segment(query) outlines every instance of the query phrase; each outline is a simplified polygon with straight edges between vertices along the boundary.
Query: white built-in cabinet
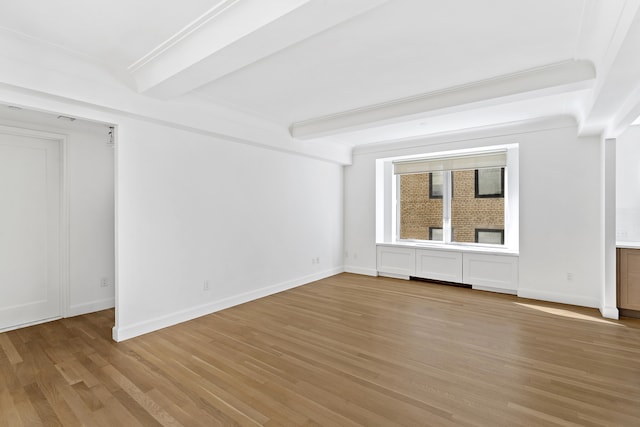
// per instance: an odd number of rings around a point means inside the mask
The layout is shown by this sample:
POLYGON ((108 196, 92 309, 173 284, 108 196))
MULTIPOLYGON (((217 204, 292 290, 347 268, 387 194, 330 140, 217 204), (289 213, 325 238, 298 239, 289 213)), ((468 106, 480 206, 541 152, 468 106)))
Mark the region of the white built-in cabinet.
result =
POLYGON ((518 287, 518 255, 511 253, 499 253, 459 249, 446 249, 411 247, 391 245, 377 245, 377 270, 379 275, 406 279, 413 277, 471 285, 473 289, 485 290, 506 293, 516 294, 518 287))
POLYGON ((411 276, 458 283, 463 283, 463 257, 461 252, 420 249, 414 249, 416 261, 416 270, 411 276))

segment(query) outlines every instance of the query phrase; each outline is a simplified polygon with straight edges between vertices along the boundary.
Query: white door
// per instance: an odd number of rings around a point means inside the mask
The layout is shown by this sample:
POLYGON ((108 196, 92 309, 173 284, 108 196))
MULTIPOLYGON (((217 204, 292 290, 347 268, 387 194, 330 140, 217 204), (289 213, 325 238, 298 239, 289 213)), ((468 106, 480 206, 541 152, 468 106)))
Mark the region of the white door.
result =
POLYGON ((60 256, 60 196, 61 192, 60 165, 60 142, 32 137, 8 135, 0 133, 0 330, 58 317, 61 315, 60 256))

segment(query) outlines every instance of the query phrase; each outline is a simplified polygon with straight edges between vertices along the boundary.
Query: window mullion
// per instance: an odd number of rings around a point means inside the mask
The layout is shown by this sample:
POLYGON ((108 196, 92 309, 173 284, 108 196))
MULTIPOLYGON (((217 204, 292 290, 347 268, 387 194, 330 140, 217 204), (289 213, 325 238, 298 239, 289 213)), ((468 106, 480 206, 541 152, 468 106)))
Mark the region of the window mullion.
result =
POLYGON ((452 172, 448 170, 443 172, 443 239, 444 244, 451 243, 452 232, 451 234, 451 210, 452 188, 451 181, 452 172))

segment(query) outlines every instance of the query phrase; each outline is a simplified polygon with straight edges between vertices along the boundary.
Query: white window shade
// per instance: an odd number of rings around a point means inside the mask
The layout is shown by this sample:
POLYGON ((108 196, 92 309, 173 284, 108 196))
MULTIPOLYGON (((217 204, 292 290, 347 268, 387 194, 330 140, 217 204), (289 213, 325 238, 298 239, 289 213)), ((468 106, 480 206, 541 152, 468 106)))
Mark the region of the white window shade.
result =
POLYGON ((410 174, 423 173, 447 170, 461 170, 506 167, 506 151, 498 152, 440 158, 421 159, 417 160, 393 162, 394 174, 410 174))

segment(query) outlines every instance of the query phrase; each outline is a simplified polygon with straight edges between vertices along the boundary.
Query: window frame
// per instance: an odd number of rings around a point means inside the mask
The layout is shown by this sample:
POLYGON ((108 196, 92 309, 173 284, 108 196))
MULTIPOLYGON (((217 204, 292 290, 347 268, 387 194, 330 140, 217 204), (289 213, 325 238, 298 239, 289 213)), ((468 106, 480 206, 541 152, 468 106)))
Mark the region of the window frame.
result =
MULTIPOLYGON (((400 238, 401 226, 401 205, 399 197, 401 192, 400 177, 411 173, 402 173, 394 174, 396 192, 395 233, 394 240, 399 242, 414 243, 423 243, 447 246, 484 246, 499 247, 507 249, 505 242, 505 236, 507 227, 507 199, 505 196, 505 176, 508 165, 506 161, 504 166, 485 167, 469 168, 474 171, 474 198, 478 191, 478 170, 485 169, 495 169, 500 168, 500 186, 501 192, 499 196, 492 195, 487 197, 482 196, 477 198, 499 197, 505 199, 504 221, 505 225, 501 234, 501 244, 499 245, 488 243, 478 243, 476 238, 473 242, 457 242, 453 240, 454 236, 453 230, 451 222, 452 218, 453 185, 454 173, 457 170, 465 170, 456 168, 450 169, 445 169, 436 171, 442 174, 442 196, 433 195, 433 172, 428 172, 429 184, 428 199, 442 200, 442 226, 429 227, 428 240, 424 240, 419 238, 400 238), (442 240, 433 240, 432 228, 441 228, 443 233, 442 240)), ((481 157, 494 151, 472 153, 468 157, 481 157)), ((430 161, 431 156, 423 158, 427 161, 430 161)))
POLYGON ((476 144, 468 140, 466 146, 449 149, 441 147, 422 146, 422 152, 415 150, 413 154, 406 155, 399 152, 394 152, 390 155, 377 157, 375 161, 375 227, 374 236, 376 244, 421 246, 454 250, 488 250, 498 253, 518 253, 520 244, 520 225, 519 216, 520 204, 519 186, 520 165, 519 142, 510 136, 503 138, 496 138, 493 144, 476 144), (442 159, 447 157, 484 155, 501 151, 506 153, 504 184, 505 188, 504 193, 505 218, 504 222, 505 238, 503 246, 489 245, 461 242, 441 242, 419 239, 400 239, 400 174, 396 174, 396 163, 429 161, 442 159))

